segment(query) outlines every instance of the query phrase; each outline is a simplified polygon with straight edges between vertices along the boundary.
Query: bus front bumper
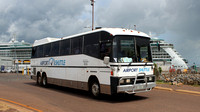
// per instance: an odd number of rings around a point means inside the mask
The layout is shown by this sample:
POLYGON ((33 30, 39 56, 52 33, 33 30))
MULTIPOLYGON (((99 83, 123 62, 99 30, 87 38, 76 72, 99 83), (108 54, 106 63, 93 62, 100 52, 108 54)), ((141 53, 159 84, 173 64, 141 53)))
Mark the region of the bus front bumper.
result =
POLYGON ((140 84, 130 85, 121 85, 117 86, 117 93, 125 93, 132 94, 136 93, 145 92, 152 90, 156 85, 156 83, 154 82, 148 82, 150 83, 145 84, 147 83, 140 84))

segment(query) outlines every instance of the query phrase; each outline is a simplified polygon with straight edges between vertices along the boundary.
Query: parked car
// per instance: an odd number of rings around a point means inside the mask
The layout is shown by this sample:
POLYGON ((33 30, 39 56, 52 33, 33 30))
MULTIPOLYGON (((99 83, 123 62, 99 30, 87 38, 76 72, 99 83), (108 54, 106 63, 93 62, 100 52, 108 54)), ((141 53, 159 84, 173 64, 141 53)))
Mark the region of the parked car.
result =
POLYGON ((5 72, 8 73, 15 73, 17 71, 14 69, 6 69, 5 72))

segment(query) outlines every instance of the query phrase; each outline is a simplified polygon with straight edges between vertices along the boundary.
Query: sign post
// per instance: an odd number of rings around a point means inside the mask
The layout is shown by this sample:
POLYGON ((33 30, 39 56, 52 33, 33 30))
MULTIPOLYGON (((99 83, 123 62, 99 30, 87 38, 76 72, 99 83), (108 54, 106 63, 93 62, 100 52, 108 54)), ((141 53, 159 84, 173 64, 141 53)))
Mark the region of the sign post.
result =
POLYGON ((94 0, 89 0, 91 1, 92 11, 92 30, 94 30, 94 0))

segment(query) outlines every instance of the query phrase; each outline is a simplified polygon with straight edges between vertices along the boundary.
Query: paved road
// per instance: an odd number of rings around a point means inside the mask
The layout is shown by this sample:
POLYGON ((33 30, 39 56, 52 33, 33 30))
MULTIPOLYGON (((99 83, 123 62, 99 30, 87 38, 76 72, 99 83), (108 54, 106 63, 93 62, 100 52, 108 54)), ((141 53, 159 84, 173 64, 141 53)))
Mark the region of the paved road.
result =
POLYGON ((133 111, 138 112, 178 112, 194 112, 200 110, 200 96, 196 95, 186 94, 160 90, 154 90, 150 92, 146 93, 140 93, 133 96, 125 96, 121 95, 113 97, 105 95, 99 100, 94 99, 89 96, 88 92, 77 90, 66 88, 51 85, 47 89, 36 85, 35 81, 31 80, 27 76, 7 74, 0 74, 0 98, 2 98, 10 100, 24 104, 45 112, 103 112, 101 111, 108 112, 129 112, 133 111))

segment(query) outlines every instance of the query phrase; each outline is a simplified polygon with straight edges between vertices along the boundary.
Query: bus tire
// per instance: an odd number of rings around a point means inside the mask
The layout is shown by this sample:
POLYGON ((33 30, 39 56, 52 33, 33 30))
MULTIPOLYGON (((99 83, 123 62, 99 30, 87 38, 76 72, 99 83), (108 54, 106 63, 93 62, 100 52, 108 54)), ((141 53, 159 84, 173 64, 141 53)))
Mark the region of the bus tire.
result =
POLYGON ((93 81, 95 82, 92 82, 90 87, 90 91, 93 97, 94 96, 96 98, 98 98, 100 95, 100 86, 98 82, 97 81, 93 81))
POLYGON ((40 74, 37 75, 37 79, 36 83, 37 85, 41 85, 42 81, 42 78, 40 74))
POLYGON ((41 83, 42 86, 47 87, 47 79, 46 75, 43 75, 42 78, 41 82, 42 84, 41 83))

